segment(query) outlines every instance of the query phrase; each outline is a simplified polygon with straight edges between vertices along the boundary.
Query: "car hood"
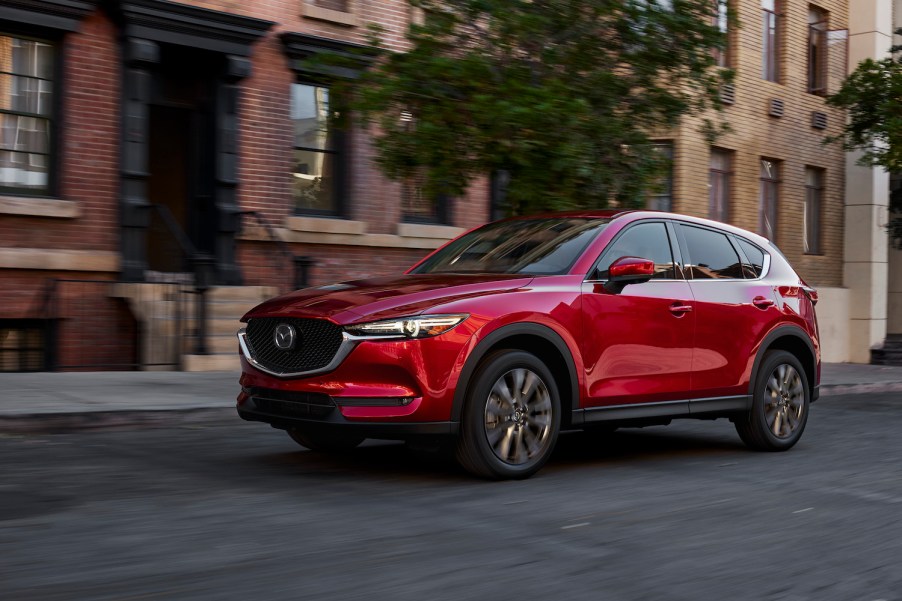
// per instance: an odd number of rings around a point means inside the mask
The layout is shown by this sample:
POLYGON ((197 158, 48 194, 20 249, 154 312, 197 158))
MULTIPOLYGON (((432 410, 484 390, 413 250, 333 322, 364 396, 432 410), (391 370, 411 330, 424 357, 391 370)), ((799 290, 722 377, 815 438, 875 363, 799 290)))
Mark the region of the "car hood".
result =
POLYGON ((504 292, 525 286, 534 278, 517 274, 464 275, 458 274, 410 274, 399 276, 358 280, 299 290, 264 302, 247 313, 243 319, 267 316, 327 317, 340 324, 355 322, 364 319, 378 319, 417 314, 439 305, 466 298, 504 292))

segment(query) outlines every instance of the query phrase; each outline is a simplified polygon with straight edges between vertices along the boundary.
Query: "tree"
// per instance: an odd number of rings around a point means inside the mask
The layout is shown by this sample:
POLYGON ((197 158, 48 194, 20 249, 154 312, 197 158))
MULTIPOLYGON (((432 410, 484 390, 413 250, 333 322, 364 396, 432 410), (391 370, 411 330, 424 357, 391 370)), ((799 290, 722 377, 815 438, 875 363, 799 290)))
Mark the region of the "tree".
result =
MULTIPOLYGON (((720 0, 410 0, 427 15, 421 25, 412 24, 408 33, 409 51, 401 53, 381 52, 374 65, 343 91, 350 97, 349 106, 373 131, 379 166, 389 178, 400 179, 419 174, 425 177, 426 194, 460 195, 474 179, 499 171, 509 174, 507 199, 514 214, 540 210, 606 206, 614 198, 623 206, 634 206, 666 160, 650 149, 650 133, 676 126, 684 116, 714 107, 719 88, 733 73, 713 68, 713 49, 725 46, 725 36, 714 23, 720 0)), ((378 32, 371 42, 380 48, 378 32)))
MULTIPOLYGON (((827 99, 830 105, 848 110, 849 119, 842 133, 838 136, 827 138, 828 142, 840 142, 846 151, 862 151, 858 163, 865 166, 880 166, 891 172, 902 172, 902 58, 888 57, 878 61, 866 58, 845 81, 839 91, 827 99)), ((892 241, 896 248, 902 249, 902 191, 898 190, 891 195, 890 206, 891 218, 887 227, 892 241)), ((893 46, 891 53, 896 54, 902 51, 902 46, 893 46)), ((895 33, 902 36, 902 29, 897 29, 895 33)))

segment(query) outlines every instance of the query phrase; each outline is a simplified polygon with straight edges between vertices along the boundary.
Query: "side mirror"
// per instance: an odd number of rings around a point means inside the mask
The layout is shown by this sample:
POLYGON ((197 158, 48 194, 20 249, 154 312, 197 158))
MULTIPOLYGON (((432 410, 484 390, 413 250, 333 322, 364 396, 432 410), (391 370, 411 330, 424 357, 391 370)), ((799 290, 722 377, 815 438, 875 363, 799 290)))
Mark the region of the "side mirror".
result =
POLYGON ((652 260, 636 257, 630 257, 628 256, 619 258, 610 265, 608 282, 605 287, 612 292, 618 293, 628 284, 635 284, 647 282, 653 277, 655 270, 655 264, 652 260))

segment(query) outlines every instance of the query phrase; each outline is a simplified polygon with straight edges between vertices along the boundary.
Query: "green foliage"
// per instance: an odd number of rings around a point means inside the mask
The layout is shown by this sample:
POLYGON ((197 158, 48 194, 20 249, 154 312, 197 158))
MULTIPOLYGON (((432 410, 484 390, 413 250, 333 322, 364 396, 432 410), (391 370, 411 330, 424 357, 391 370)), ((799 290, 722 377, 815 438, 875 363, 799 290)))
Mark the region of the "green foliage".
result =
MULTIPOLYGON (((891 172, 902 172, 902 59, 889 57, 878 61, 870 59, 861 62, 843 84, 840 90, 828 99, 829 105, 848 110, 849 120, 841 136, 827 138, 827 142, 840 142, 845 150, 862 152, 858 163, 867 166, 880 166, 891 172)), ((902 248, 902 194, 897 192, 892 195, 890 209, 894 214, 888 226, 892 240, 898 248, 902 248)), ((902 51, 902 47, 892 47, 893 54, 902 51)), ((902 29, 898 29, 895 34, 902 35, 902 29)))
MULTIPOLYGON (((401 53, 382 52, 372 68, 355 81, 343 84, 351 107, 373 130, 379 165, 390 178, 401 179, 418 172, 426 176, 426 194, 460 195, 474 179, 502 169, 511 175, 506 197, 514 214, 545 210, 604 206, 614 199, 622 206, 636 206, 664 163, 659 154, 650 151, 650 132, 678 125, 682 117, 714 107, 719 88, 733 73, 713 67, 712 48, 723 47, 726 38, 712 23, 717 4, 711 0, 410 0, 427 14, 424 25, 412 25, 408 34, 411 50, 401 53)), ((379 48, 379 31, 372 40, 379 48)))

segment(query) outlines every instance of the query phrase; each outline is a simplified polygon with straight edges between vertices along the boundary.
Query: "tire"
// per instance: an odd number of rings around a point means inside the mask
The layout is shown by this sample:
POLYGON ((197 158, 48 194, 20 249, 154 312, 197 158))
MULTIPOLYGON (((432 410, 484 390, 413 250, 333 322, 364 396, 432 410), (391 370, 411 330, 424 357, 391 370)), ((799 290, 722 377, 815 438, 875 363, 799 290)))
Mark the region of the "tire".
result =
POLYGON ((761 451, 785 451, 794 446, 802 435, 807 421, 810 404, 810 390, 805 372, 799 360, 786 350, 769 351, 764 355, 756 380, 751 410, 735 421, 736 430, 745 444, 753 449, 761 451))
POLYGON ((325 452, 340 452, 349 451, 357 447, 364 439, 364 437, 340 432, 335 433, 315 431, 306 431, 295 428, 287 430, 288 435, 298 444, 312 451, 325 452))
POLYGON ((490 479, 522 479, 533 475, 547 462, 555 446, 560 429, 561 405, 557 385, 549 369, 536 356, 523 351, 503 350, 490 354, 476 371, 466 398, 456 450, 456 458, 463 468, 478 476, 490 479))

